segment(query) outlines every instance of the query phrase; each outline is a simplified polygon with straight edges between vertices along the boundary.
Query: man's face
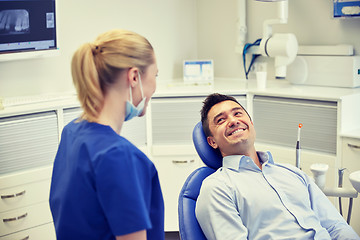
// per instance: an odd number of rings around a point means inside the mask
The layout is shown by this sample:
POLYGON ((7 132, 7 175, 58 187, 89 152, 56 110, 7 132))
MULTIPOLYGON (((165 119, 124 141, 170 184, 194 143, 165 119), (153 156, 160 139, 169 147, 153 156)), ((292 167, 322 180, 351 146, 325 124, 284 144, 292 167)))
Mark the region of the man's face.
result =
POLYGON ((254 150, 254 144, 256 133, 253 124, 245 110, 240 105, 233 101, 228 100, 219 103, 213 106, 208 113, 209 128, 212 134, 212 135, 207 138, 209 145, 216 149, 219 148, 223 156, 234 155, 247 155, 248 151, 254 150))

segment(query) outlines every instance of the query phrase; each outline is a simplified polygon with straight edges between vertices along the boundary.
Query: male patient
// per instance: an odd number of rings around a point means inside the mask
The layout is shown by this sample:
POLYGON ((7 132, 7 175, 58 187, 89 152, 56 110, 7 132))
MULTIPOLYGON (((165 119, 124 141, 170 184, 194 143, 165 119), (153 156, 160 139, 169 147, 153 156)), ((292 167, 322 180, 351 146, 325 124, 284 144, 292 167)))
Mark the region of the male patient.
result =
POLYGON ((200 192, 196 206, 196 217, 207 239, 224 239, 228 240, 249 239, 360 239, 353 229, 348 225, 329 200, 307 175, 295 167, 275 163, 270 152, 256 152, 254 144, 256 134, 252 120, 244 108, 233 97, 219 94, 211 94, 205 99, 201 114, 202 125, 209 145, 220 151, 223 157, 222 167, 204 180, 200 192))

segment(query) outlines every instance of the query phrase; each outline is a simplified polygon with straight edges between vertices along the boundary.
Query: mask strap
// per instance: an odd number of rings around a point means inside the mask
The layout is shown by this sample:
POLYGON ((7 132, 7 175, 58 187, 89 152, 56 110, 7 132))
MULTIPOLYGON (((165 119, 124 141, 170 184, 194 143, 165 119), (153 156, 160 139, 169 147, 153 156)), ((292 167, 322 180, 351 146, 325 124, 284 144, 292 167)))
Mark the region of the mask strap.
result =
POLYGON ((139 81, 140 83, 140 87, 142 99, 144 98, 143 90, 142 85, 141 77, 139 71, 138 73, 139 81))
POLYGON ((130 102, 132 105, 132 88, 130 84, 129 89, 130 87, 130 102))
MULTIPOLYGON (((142 85, 140 73, 138 72, 139 81, 140 83, 140 87, 142 99, 144 98, 143 90, 142 85)), ((132 88, 130 84, 130 103, 132 103, 132 88)))

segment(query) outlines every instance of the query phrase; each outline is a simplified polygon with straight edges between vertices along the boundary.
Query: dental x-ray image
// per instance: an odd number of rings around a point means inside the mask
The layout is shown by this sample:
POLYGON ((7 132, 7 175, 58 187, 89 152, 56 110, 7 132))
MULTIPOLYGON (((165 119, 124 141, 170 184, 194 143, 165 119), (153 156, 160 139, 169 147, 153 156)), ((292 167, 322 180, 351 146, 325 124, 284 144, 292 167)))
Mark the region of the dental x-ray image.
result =
POLYGON ((25 9, 11 9, 7 10, 0 10, 0 34, 3 35, 12 34, 27 33, 30 31, 29 16, 29 12, 25 9))

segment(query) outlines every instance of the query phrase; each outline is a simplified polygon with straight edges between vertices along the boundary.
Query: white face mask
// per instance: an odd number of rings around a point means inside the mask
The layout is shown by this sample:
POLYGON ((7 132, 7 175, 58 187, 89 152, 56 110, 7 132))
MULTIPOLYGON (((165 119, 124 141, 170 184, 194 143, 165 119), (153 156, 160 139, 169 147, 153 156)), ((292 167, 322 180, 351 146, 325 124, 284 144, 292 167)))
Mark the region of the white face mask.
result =
POLYGON ((130 85, 130 101, 126 101, 126 108, 125 117, 125 121, 127 121, 131 119, 136 116, 140 116, 144 110, 145 103, 146 101, 146 97, 144 97, 141 80, 140 73, 138 73, 139 80, 142 99, 140 103, 139 103, 137 107, 136 108, 132 102, 132 89, 130 85))

